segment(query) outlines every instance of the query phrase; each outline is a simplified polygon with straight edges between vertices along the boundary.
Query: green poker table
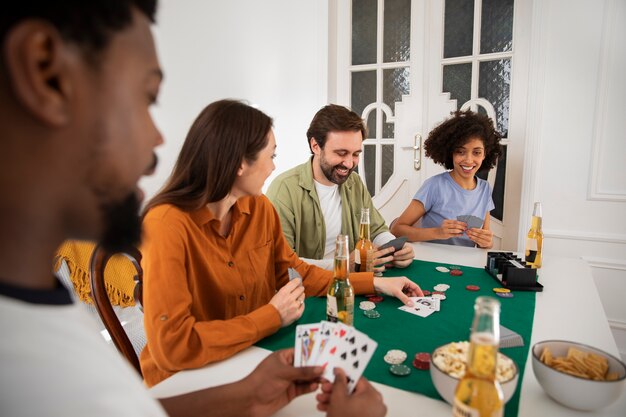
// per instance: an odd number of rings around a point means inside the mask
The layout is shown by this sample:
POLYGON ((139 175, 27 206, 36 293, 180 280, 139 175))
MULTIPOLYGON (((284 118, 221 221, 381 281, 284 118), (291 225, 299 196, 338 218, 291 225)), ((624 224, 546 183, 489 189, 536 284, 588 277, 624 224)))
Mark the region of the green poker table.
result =
MULTIPOLYGON (((354 327, 367 335, 378 343, 378 347, 364 373, 369 380, 443 401, 434 387, 428 370, 419 370, 411 366, 414 354, 421 352, 431 353, 438 347, 447 343, 468 340, 473 317, 474 300, 479 296, 490 296, 498 299, 501 304, 500 324, 520 334, 525 342, 523 347, 502 348, 501 352, 509 357, 517 364, 520 374, 517 391, 506 406, 505 416, 517 416, 520 394, 529 348, 534 316, 536 293, 531 291, 513 291, 513 298, 498 298, 492 288, 500 287, 497 281, 482 268, 472 267, 450 263, 443 263, 414 260, 410 266, 404 269, 393 268, 386 271, 383 277, 406 276, 425 290, 433 291, 436 284, 446 284, 450 286, 441 302, 440 310, 424 318, 399 310, 402 303, 396 298, 385 296, 382 302, 378 303, 376 309, 381 315, 377 319, 367 318, 359 308, 359 303, 368 299, 361 295, 355 297, 355 310, 354 327), (390 366, 382 359, 389 349, 399 349, 407 352, 407 359, 404 363, 412 369, 408 376, 396 376, 389 371, 390 366), (464 274, 457 276, 437 271, 438 266, 459 268, 464 274), (467 291, 467 285, 479 286, 479 291, 467 291)), ((300 319, 271 336, 257 343, 258 347, 273 350, 293 347, 295 339, 295 329, 298 324, 314 323, 326 319, 326 297, 306 298, 304 313, 300 319)))

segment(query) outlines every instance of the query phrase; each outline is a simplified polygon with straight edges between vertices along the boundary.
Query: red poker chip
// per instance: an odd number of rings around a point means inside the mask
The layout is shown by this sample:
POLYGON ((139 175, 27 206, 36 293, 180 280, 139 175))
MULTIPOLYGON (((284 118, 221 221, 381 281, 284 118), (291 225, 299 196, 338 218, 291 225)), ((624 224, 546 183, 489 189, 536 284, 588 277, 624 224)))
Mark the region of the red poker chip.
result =
POLYGON ((420 362, 421 363, 430 362, 431 358, 431 356, 429 353, 425 352, 415 353, 414 361, 420 362))
POLYGON ((463 275, 463 272, 459 269, 452 269, 449 274, 453 276, 459 276, 463 275))
POLYGON ((480 289, 480 287, 476 285, 467 285, 466 288, 466 290, 471 291, 479 291, 480 289))
POLYGON ((384 299, 384 297, 379 295, 374 295, 376 296, 370 296, 369 295, 368 300, 375 303, 379 303, 383 301, 384 299))
POLYGON ((432 294, 436 294, 445 295, 445 292, 441 291, 433 291, 432 294))
POLYGON ((422 290, 423 293, 425 297, 426 297, 431 295, 431 292, 427 290, 422 290))
POLYGON ((426 361, 418 360, 417 358, 412 362, 414 368, 421 370, 428 370, 430 367, 430 356, 431 355, 425 354, 428 355, 428 360, 426 361))

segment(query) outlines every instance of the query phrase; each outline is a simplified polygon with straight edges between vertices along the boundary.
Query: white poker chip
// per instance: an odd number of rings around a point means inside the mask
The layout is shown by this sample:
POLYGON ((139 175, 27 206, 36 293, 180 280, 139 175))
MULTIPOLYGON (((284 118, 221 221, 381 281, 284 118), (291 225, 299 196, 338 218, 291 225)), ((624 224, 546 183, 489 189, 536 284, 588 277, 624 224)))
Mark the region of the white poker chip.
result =
POLYGON ((407 357, 407 353, 401 350, 396 349, 392 349, 387 352, 384 357, 384 361, 389 364, 392 365, 396 364, 400 364, 405 361, 407 357))
POLYGON ((446 296, 442 294, 432 294, 431 297, 437 299, 441 300, 445 300, 446 298, 446 296))
POLYGON ((437 266, 435 269, 440 272, 445 273, 451 272, 450 271, 447 267, 441 266, 437 266))
POLYGON ((443 284, 437 284, 434 288, 435 291, 441 291, 445 292, 446 290, 450 288, 450 286, 442 283, 443 284))
POLYGON ((361 301, 359 305, 359 308, 366 311, 375 309, 376 308, 376 304, 374 302, 368 301, 361 301))

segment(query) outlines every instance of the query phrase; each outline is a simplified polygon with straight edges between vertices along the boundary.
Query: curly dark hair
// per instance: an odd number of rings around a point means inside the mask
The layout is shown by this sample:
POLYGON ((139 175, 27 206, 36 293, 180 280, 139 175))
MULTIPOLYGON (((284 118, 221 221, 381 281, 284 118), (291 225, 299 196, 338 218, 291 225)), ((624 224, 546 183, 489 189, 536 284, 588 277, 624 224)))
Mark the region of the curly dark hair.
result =
POLYGON ((483 142, 485 149, 485 157, 479 170, 493 168, 502 154, 502 149, 500 144, 501 134, 495 130, 493 121, 488 116, 473 112, 471 110, 463 111, 458 110, 451 113, 451 117, 441 123, 432 130, 424 144, 425 155, 433 159, 435 163, 442 165, 447 169, 453 169, 453 163, 452 158, 454 150, 462 146, 471 138, 480 138, 483 142))

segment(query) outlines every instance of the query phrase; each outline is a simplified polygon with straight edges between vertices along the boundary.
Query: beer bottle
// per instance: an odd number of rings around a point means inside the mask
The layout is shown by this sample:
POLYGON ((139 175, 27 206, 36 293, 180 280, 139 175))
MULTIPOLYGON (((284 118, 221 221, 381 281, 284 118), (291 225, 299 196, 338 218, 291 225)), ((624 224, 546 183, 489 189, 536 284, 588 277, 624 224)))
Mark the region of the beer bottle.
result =
POLYGON ((542 245, 543 241, 542 224, 542 217, 541 202, 535 202, 534 205, 531 227, 527 235, 525 250, 525 261, 527 265, 533 268, 541 268, 542 262, 542 245))
POLYGON ((337 235, 335 254, 334 257, 334 277, 328 289, 327 296, 327 320, 331 322, 335 322, 339 321, 348 325, 353 325, 354 311, 354 290, 349 280, 349 256, 348 235, 337 235))
POLYGON ((453 407, 453 417, 503 417, 503 395, 500 385, 496 379, 496 365, 499 340, 499 320, 500 302, 494 298, 481 296, 476 299, 474 309, 475 310, 470 339, 470 344, 465 375, 457 384, 453 407))
POLYGON ((355 272, 373 272, 373 259, 372 255, 374 250, 373 244, 370 237, 370 223, 369 208, 362 208, 361 213, 361 217, 359 229, 359 240, 355 247, 355 272))

